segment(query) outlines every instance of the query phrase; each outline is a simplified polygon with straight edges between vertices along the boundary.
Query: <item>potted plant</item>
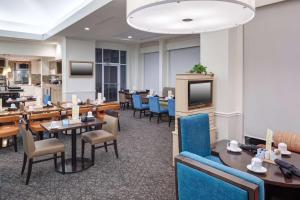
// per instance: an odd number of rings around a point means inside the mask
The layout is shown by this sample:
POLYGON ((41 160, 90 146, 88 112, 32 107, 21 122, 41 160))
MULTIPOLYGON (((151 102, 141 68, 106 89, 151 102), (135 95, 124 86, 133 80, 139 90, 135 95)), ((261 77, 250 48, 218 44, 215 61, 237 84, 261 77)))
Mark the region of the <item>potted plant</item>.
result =
POLYGON ((205 74, 206 76, 207 72, 207 67, 203 66, 205 65, 200 64, 196 64, 192 69, 191 71, 190 69, 190 73, 194 73, 205 74))

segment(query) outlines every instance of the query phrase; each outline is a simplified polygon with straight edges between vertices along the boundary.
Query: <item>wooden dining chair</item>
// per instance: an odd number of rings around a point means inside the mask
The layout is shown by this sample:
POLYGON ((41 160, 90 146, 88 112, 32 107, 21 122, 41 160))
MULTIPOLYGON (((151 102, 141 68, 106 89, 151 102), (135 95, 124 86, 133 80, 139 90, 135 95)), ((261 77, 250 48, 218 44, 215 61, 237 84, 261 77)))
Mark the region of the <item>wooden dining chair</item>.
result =
POLYGON ((17 151, 17 136, 19 132, 19 123, 20 117, 18 116, 6 116, 4 117, 0 117, 0 139, 1 143, 0 145, 2 145, 2 139, 7 138, 11 138, 12 136, 14 143, 14 149, 16 153, 17 151))
POLYGON ((118 128, 118 122, 117 118, 107 115, 104 116, 104 121, 107 123, 103 125, 101 130, 97 130, 88 132, 82 134, 81 138, 82 144, 82 160, 83 160, 85 149, 85 143, 89 143, 91 146, 91 156, 92 162, 94 165, 95 157, 95 149, 101 148, 105 148, 106 152, 108 151, 107 147, 113 145, 114 147, 116 157, 118 158, 117 140, 118 128), (102 143, 105 145, 99 146, 95 146, 102 143), (112 142, 110 143, 108 145, 108 142, 112 142))
POLYGON ((45 130, 44 129, 40 124, 44 122, 55 121, 60 120, 60 112, 48 112, 50 113, 32 114, 30 115, 28 119, 28 127, 30 131, 34 134, 38 136, 39 140, 41 140, 43 139, 43 135, 45 130))
POLYGON ((120 91, 119 94, 119 98, 120 108, 124 110, 125 110, 127 106, 128 109, 130 102, 130 100, 126 98, 126 94, 125 93, 120 91))
POLYGON ((42 162, 54 159, 54 164, 56 170, 57 168, 57 158, 61 158, 62 168, 62 172, 64 175, 65 171, 65 147, 63 143, 59 140, 56 138, 47 139, 39 141, 34 141, 32 134, 28 131, 26 131, 23 135, 24 156, 21 174, 22 176, 24 172, 27 162, 28 161, 29 161, 26 181, 26 185, 28 185, 31 174, 33 164, 42 162), (43 159, 41 159, 34 161, 35 158, 45 156, 47 155, 52 155, 54 156, 49 158, 43 159), (60 154, 60 156, 57 155, 60 154))

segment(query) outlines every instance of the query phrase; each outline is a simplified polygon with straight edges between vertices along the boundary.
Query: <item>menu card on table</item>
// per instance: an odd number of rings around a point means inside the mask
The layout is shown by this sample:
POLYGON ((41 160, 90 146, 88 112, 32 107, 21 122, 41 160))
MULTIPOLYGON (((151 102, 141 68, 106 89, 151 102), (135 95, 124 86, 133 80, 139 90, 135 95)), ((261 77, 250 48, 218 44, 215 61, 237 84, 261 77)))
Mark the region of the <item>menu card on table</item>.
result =
POLYGON ((267 129, 266 144, 266 148, 270 153, 272 151, 272 147, 273 137, 273 131, 269 129, 267 129))
POLYGON ((78 104, 77 95, 73 94, 72 97, 72 103, 73 105, 77 105, 78 104))
POLYGON ((72 120, 78 120, 79 118, 79 106, 77 105, 73 105, 72 110, 72 120))

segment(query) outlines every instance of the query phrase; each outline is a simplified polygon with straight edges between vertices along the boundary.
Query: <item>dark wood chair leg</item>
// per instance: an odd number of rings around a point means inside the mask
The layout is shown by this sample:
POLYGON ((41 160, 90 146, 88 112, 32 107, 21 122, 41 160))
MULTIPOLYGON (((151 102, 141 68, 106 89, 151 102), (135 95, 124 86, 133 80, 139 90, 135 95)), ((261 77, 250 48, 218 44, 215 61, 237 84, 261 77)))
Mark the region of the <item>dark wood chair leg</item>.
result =
POLYGON ((114 148, 116 157, 118 158, 118 153, 117 144, 117 140, 114 140, 113 144, 114 142, 114 148))
POLYGON ((151 123, 152 116, 153 118, 153 114, 154 113, 150 112, 149 120, 151 123))
MULTIPOLYGON (((16 153, 18 151, 17 146, 17 136, 15 136, 17 135, 13 136, 14 144, 14 149, 16 153)), ((2 143, 1 144, 2 146, 2 143)))
POLYGON ((162 114, 158 113, 157 124, 159 124, 160 120, 160 115, 162 114))
POLYGON ((30 178, 32 169, 33 159, 31 159, 33 158, 29 159, 28 169, 27 172, 26 185, 28 185, 30 178))
POLYGON ((65 153, 63 152, 61 152, 61 163, 62 169, 62 173, 65 174, 65 153))
POLYGON ((171 122, 172 120, 170 116, 168 117, 169 119, 169 128, 171 126, 171 122))
POLYGON ((92 165, 94 165, 95 159, 95 145, 91 145, 91 155, 92 165))
POLYGON ((44 133, 42 132, 38 134, 39 136, 39 140, 43 140, 44 136, 43 138, 44 133))
POLYGON ((141 118, 142 114, 142 110, 140 110, 139 118, 141 118))
POLYGON ((57 169, 57 154, 54 154, 54 165, 56 171, 57 169))
POLYGON ((105 151, 108 152, 107 143, 108 142, 104 142, 105 151))
POLYGON ((26 153, 24 153, 23 162, 21 174, 22 176, 24 173, 27 161, 27 157, 26 153))
POLYGON ((133 117, 135 117, 136 110, 134 109, 133 113, 133 117))
POLYGON ((82 147, 81 149, 81 153, 82 163, 83 161, 85 149, 85 141, 83 140, 81 140, 82 147))
POLYGON ((119 117, 118 119, 118 130, 120 133, 121 130, 119 117))

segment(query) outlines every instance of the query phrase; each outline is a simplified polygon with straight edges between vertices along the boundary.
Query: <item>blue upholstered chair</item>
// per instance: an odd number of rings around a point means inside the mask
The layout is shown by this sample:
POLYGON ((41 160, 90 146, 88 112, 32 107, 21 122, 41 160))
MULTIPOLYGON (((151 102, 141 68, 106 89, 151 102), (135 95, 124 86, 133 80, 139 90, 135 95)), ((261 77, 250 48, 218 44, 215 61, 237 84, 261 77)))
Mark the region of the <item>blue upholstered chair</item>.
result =
POLYGON ((206 114, 191 115, 193 116, 182 117, 178 119, 179 135, 179 149, 180 155, 175 158, 175 162, 177 187, 177 199, 182 200, 201 200, 260 200, 264 200, 264 182, 260 179, 252 175, 223 165, 219 158, 211 155, 210 139, 209 116, 206 114))
POLYGON ((264 200, 264 182, 259 178, 250 174, 234 169, 189 152, 185 151, 175 158, 176 188, 177 199, 180 200, 264 200))
POLYGON ((169 128, 173 119, 174 121, 175 119, 175 99, 169 99, 168 102, 168 108, 169 124, 169 128))
POLYGON ((149 97, 150 114, 149 120, 151 121, 152 117, 155 115, 157 115, 157 123, 159 123, 160 119, 162 114, 168 114, 168 109, 164 108, 162 108, 159 101, 159 97, 149 97))
POLYGON ((211 155, 210 131, 209 117, 208 114, 196 114, 198 115, 193 115, 184 117, 180 117, 178 120, 179 152, 186 151, 190 152, 214 161, 221 163, 220 159, 218 157, 211 155))
POLYGON ((149 110, 149 105, 147 104, 143 104, 141 95, 132 95, 133 101, 133 107, 134 111, 133 115, 135 118, 135 115, 136 111, 140 111, 140 119, 142 115, 143 112, 145 116, 146 109, 147 110, 149 110))
POLYGON ((43 100, 43 104, 46 105, 48 104, 48 101, 51 101, 51 96, 49 95, 44 95, 43 100))

